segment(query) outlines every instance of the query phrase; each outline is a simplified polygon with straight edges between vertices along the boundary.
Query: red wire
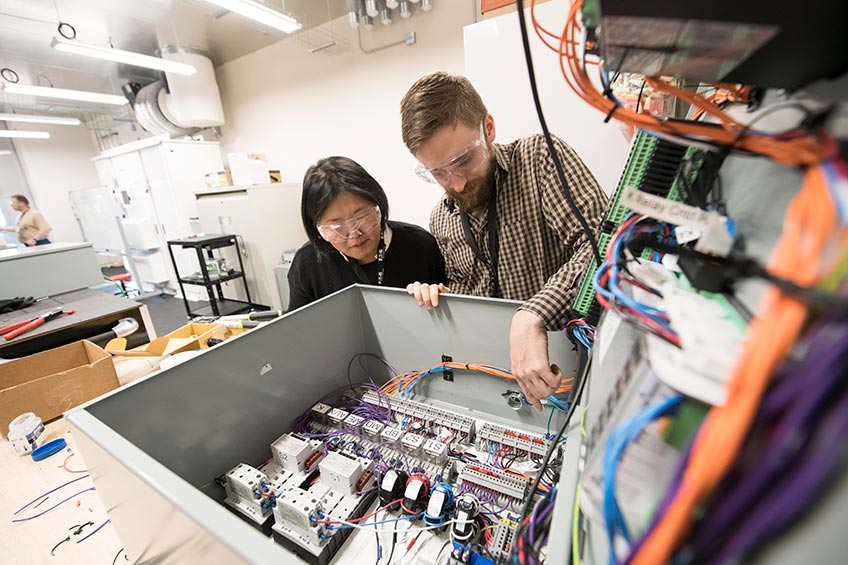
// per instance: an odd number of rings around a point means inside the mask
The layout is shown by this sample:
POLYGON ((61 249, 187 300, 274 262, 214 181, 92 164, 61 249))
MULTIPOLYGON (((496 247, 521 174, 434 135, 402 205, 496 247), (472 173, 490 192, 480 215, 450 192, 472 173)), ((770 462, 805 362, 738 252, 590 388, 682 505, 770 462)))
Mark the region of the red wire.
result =
POLYGON ((58 467, 58 468, 62 468, 66 470, 67 472, 72 473, 85 473, 89 471, 87 470, 74 470, 67 468, 67 462, 76 454, 72 451, 66 458, 63 463, 63 464, 58 467))

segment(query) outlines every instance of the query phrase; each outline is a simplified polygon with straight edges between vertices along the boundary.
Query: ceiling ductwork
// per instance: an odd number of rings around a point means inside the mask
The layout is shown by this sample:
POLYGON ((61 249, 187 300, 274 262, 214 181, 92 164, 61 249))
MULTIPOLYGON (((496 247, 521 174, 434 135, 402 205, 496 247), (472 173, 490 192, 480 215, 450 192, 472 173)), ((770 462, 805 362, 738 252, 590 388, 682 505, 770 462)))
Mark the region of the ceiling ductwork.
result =
POLYGON ((184 76, 166 73, 167 81, 157 80, 142 87, 136 94, 133 106, 139 124, 150 133, 176 136, 193 134, 200 129, 224 125, 224 114, 211 60, 199 54, 178 51, 162 53, 162 57, 166 60, 189 64, 198 70, 193 76, 184 76))
POLYGON ((432 0, 346 0, 345 8, 348 25, 354 29, 360 27, 367 30, 373 29, 374 19, 379 17, 381 24, 388 27, 395 21, 393 16, 398 15, 404 19, 409 19, 413 14, 413 4, 418 5, 421 12, 430 12, 434 6, 432 0))

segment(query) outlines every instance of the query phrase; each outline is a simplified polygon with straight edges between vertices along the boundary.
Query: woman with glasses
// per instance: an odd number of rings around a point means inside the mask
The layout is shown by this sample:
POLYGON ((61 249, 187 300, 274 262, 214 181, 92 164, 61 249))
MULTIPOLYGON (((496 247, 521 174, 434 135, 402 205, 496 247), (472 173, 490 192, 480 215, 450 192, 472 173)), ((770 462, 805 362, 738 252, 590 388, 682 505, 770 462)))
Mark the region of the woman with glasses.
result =
POLYGON ((355 283, 402 287, 416 281, 439 283, 445 280, 444 261, 434 237, 421 227, 388 220, 389 205, 385 192, 377 181, 362 167, 352 159, 337 156, 322 159, 308 169, 304 177, 301 210, 303 224, 309 240, 295 255, 288 277, 290 288, 289 312, 355 283))

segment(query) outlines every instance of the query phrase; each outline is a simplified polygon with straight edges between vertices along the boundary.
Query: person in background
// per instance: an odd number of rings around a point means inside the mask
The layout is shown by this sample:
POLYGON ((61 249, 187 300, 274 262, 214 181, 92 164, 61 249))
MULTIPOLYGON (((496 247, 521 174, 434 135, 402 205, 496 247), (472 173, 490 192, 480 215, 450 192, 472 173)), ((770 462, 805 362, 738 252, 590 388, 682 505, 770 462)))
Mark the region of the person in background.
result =
POLYGON ((303 224, 309 240, 295 255, 288 276, 290 291, 289 312, 353 284, 359 283, 403 288, 415 281, 438 283, 445 279, 444 262, 434 237, 421 227, 389 220, 389 207, 387 197, 381 185, 359 164, 346 157, 335 156, 322 159, 308 169, 304 177, 301 210, 303 224))
POLYGON ((13 210, 21 213, 16 226, 0 226, 0 230, 4 231, 17 232, 18 239, 23 244, 29 246, 43 245, 51 243, 47 237, 52 229, 41 213, 30 207, 28 199, 24 196, 19 194, 11 195, 10 204, 13 210))
MULTIPOLYGON (((550 152, 542 135, 529 136, 506 144, 495 144, 495 123, 478 93, 466 77, 439 71, 416 80, 401 102, 402 138, 407 147, 420 163, 416 171, 423 180, 441 185, 446 194, 431 212, 430 229, 438 242, 446 261, 447 286, 414 283, 407 288, 421 306, 436 307, 440 291, 495 297, 524 301, 513 316, 510 332, 511 369, 530 403, 540 410, 540 400, 555 392, 563 378, 558 368, 549 364, 547 331, 562 329, 592 254, 591 246, 563 195, 550 152)), ((553 142, 578 209, 592 230, 598 228, 609 200, 577 154, 563 141, 554 137, 553 142)))

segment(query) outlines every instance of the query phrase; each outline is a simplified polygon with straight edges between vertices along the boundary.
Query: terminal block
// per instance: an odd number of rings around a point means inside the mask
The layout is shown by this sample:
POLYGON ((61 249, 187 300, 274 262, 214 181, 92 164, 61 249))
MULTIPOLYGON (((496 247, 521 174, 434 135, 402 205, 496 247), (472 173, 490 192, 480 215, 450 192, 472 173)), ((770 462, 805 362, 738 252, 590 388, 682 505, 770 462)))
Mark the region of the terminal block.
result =
POLYGON ((328 412, 327 416, 330 423, 335 426, 339 427, 350 414, 348 412, 338 408, 334 408, 328 412))
POLYGON ((354 414, 350 414, 344 421, 343 427, 348 428, 353 428, 361 426, 365 420, 363 417, 358 416, 354 414))
POLYGON ((284 434, 271 444, 271 448, 273 459, 281 468, 292 473, 305 472, 310 472, 321 457, 322 451, 320 442, 316 440, 308 440, 293 434, 284 434), (317 452, 318 457, 314 457, 317 452))
POLYGON ((390 442, 394 442, 398 441, 402 437, 404 433, 399 428, 395 427, 390 427, 386 426, 383 430, 381 434, 383 441, 390 442))
POLYGON ((366 435, 373 436, 378 436, 382 432, 385 427, 385 425, 375 420, 369 420, 362 426, 362 430, 366 435))
POLYGON ((268 476, 251 466, 243 463, 238 465, 227 473, 225 485, 226 495, 225 504, 249 522, 264 531, 270 527, 269 518, 272 512, 272 505, 276 496, 269 483, 268 476))
POLYGON ((401 445, 405 448, 407 454, 411 456, 417 455, 421 447, 425 440, 424 436, 412 433, 406 433, 401 441, 401 445))
POLYGON ((481 450, 486 451, 490 443, 496 444, 496 447, 502 446, 506 446, 529 455, 541 456, 542 457, 546 455, 550 443, 548 439, 542 436, 533 435, 500 427, 492 424, 486 423, 480 429, 478 433, 478 446, 481 450))
MULTIPOLYGON (((393 412, 413 419, 422 421, 432 431, 438 427, 444 427, 461 435, 465 440, 472 441, 474 433, 474 420, 448 411, 414 401, 406 400, 395 397, 388 397, 390 408, 393 412)), ((363 396, 362 400, 375 406, 386 407, 386 397, 369 390, 363 396)))
POLYGON ((497 563, 510 558, 512 546, 514 542, 518 524, 505 518, 500 520, 495 530, 492 543, 489 550, 497 563))
POLYGON ((527 492, 529 484, 525 479, 512 475, 500 470, 480 465, 473 465, 467 464, 460 473, 460 479, 463 484, 475 485, 516 499, 523 500, 527 492))
POLYGON ((326 539, 326 529, 323 524, 318 523, 319 518, 326 513, 327 509, 324 502, 313 493, 308 492, 300 488, 294 487, 279 495, 274 512, 275 523, 296 531, 307 539, 313 544, 318 545, 322 544, 322 536, 326 539))
POLYGON ((327 415, 332 409, 332 407, 326 404, 322 403, 317 403, 312 407, 311 412, 312 416, 314 420, 320 423, 327 423, 328 419, 327 415))
POLYGON ((446 460, 448 453, 446 444, 433 439, 427 439, 422 446, 423 453, 433 462, 437 464, 442 464, 446 460))

